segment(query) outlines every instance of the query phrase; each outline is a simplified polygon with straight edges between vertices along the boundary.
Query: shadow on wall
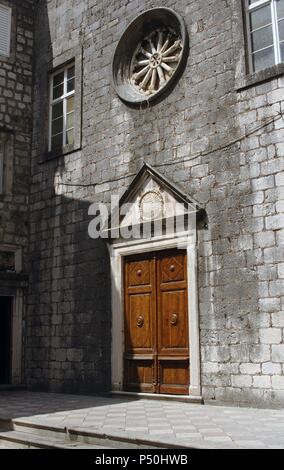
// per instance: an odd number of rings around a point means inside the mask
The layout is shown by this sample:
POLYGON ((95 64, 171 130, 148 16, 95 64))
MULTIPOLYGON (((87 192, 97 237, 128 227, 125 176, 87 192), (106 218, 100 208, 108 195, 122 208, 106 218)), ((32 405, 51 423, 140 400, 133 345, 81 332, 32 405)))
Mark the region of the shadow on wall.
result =
POLYGON ((29 267, 29 288, 26 318, 25 351, 25 379, 29 389, 75 393, 96 393, 110 390, 111 342, 110 288, 109 257, 106 243, 101 240, 91 240, 88 235, 88 211, 94 188, 87 194, 79 189, 73 192, 74 188, 67 188, 62 195, 56 194, 54 183, 56 174, 66 175, 66 169, 81 167, 81 153, 77 152, 40 164, 42 156, 40 142, 44 127, 43 118, 48 101, 48 71, 54 59, 46 0, 39 0, 36 22, 36 50, 34 97, 34 131, 31 188, 29 267))

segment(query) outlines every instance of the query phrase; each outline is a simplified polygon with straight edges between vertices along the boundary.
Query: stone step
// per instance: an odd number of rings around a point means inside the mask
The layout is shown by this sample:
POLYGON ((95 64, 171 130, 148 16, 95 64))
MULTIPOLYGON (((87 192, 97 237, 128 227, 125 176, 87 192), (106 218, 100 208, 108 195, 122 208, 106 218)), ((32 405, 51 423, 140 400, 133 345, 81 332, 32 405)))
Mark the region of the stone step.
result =
POLYGON ((80 428, 70 428, 54 425, 39 423, 23 418, 3 421, 1 421, 1 425, 2 431, 0 435, 0 442, 9 439, 21 437, 23 440, 26 437, 30 447, 36 443, 46 443, 54 447, 54 444, 59 445, 61 449, 65 446, 76 448, 82 448, 86 446, 92 448, 132 449, 147 449, 170 448, 181 448, 181 446, 174 445, 170 443, 152 440, 148 438, 138 438, 124 431, 119 431, 103 432, 98 429, 82 427, 80 428))
POLYGON ((152 393, 134 392, 116 391, 112 391, 109 395, 113 398, 118 398, 127 397, 150 400, 165 401, 179 402, 183 403, 198 404, 204 404, 204 399, 200 396, 191 396, 179 395, 157 394, 152 393))
POLYGON ((78 442, 74 442, 67 440, 61 440, 59 439, 41 436, 35 435, 37 434, 18 431, 5 431, 0 433, 0 449, 3 448, 7 449, 11 448, 24 449, 95 449, 108 449, 112 448, 101 445, 92 445, 78 442))

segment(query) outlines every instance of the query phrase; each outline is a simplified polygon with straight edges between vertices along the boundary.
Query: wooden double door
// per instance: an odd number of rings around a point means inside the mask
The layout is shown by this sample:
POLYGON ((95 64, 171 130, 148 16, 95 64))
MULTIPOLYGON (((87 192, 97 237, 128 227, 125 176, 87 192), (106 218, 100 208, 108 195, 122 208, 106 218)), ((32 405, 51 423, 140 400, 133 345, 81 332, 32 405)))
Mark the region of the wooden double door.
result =
POLYGON ((126 391, 173 394, 188 394, 190 381, 189 372, 189 350, 187 272, 187 261, 186 250, 172 250, 125 258, 124 266, 125 318, 124 386, 126 391))

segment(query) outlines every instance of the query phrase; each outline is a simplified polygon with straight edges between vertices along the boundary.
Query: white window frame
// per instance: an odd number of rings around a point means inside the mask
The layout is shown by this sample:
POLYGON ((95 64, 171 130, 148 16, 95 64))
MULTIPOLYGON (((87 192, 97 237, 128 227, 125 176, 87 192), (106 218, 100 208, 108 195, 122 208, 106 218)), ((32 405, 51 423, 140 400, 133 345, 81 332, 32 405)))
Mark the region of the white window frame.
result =
MULTIPOLYGON (((51 151, 52 149, 52 107, 59 102, 63 101, 63 136, 62 147, 66 147, 66 135, 67 127, 66 129, 67 113, 67 99, 75 95, 75 87, 71 92, 67 92, 67 73, 70 68, 75 67, 75 62, 73 62, 53 72, 50 76, 49 101, 49 139, 48 150, 51 151), (53 89, 54 77, 64 71, 64 76, 63 95, 53 100, 53 89)), ((75 118, 74 121, 74 125, 73 129, 75 133, 75 118)), ((75 81, 76 79, 76 69, 74 73, 75 81)), ((75 108, 74 111, 75 114, 75 108)))
MULTIPOLYGON (((277 0, 260 0, 250 5, 249 4, 249 0, 245 0, 246 19, 246 23, 248 44, 249 68, 251 73, 254 73, 254 70, 252 57, 253 55, 251 39, 250 22, 250 13, 255 10, 266 5, 270 4, 271 8, 271 16, 273 37, 274 51, 275 65, 276 65, 282 62, 281 58, 281 54, 279 34, 278 26, 277 9, 277 0)), ((260 51, 266 49, 266 48, 258 50, 260 51)))
POLYGON ((10 57, 11 49, 11 40, 12 20, 12 8, 0 3, 0 7, 2 10, 6 10, 8 14, 8 21, 7 40, 7 48, 6 52, 0 50, 0 56, 5 57, 10 57))

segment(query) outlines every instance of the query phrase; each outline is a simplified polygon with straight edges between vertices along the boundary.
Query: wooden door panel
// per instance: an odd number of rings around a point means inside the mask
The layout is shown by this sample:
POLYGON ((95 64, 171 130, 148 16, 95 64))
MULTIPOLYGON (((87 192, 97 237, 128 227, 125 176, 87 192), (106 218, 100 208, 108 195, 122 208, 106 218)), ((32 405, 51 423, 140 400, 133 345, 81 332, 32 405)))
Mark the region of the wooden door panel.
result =
POLYGON ((178 394, 188 394, 189 386, 189 354, 188 335, 187 266, 187 259, 186 252, 182 250, 178 250, 160 254, 157 261, 157 288, 158 310, 158 373, 159 393, 178 394))
POLYGON ((177 361, 175 360, 159 360, 159 392, 169 394, 188 394, 189 380, 189 365, 188 360, 177 361))
POLYGON ((129 262, 128 267, 128 287, 133 286, 139 286, 150 285, 151 283, 151 260, 139 260, 141 261, 137 261, 129 262))
POLYGON ((129 307, 127 316, 126 329, 125 333, 126 335, 126 352, 132 351, 136 353, 140 349, 152 351, 153 338, 152 323, 151 298, 151 293, 146 293, 144 294, 133 294, 129 296, 129 307))
POLYGON ((124 388, 129 391, 156 392, 153 377, 155 369, 155 357, 154 355, 156 327, 156 300, 155 277, 155 265, 154 261, 149 255, 144 258, 140 257, 127 259, 125 262, 125 347, 124 362, 124 388))
POLYGON ((176 254, 176 252, 159 259, 160 283, 160 284, 167 283, 171 283, 184 280, 186 279, 186 269, 185 256, 182 254, 176 254))
POLYGON ((155 393, 155 387, 153 384, 153 366, 154 362, 145 360, 133 359, 126 359, 124 365, 125 363, 125 383, 129 391, 137 391, 155 393))
POLYGON ((187 292, 184 290, 178 290, 174 291, 160 292, 160 305, 159 330, 159 335, 158 354, 186 354, 188 350, 188 333, 187 310, 187 292))

